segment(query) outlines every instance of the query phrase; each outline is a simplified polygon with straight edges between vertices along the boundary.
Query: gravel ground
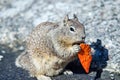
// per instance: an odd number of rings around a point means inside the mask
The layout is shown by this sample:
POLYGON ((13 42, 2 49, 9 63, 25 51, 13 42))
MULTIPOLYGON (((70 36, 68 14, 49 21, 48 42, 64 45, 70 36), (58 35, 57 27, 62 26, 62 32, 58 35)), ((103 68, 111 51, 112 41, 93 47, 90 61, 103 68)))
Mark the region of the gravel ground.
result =
MULTIPOLYGON (((30 78, 26 71, 23 70, 18 68, 14 65, 15 58, 25 49, 24 42, 27 36, 35 26, 42 22, 46 21, 50 21, 55 22, 61 21, 66 14, 70 14, 69 15, 71 18, 73 13, 77 14, 78 17, 80 22, 84 24, 86 29, 86 35, 87 35, 86 39, 86 43, 90 44, 98 39, 100 39, 101 40, 103 45, 109 50, 109 60, 106 68, 104 68, 104 71, 101 78, 105 80, 110 80, 110 74, 107 75, 109 77, 105 77, 106 75, 104 74, 110 73, 114 73, 116 78, 116 80, 120 80, 120 13, 120 1, 118 0, 58 0, 8 0, 0 0, 0 80, 35 80, 34 78, 30 78)), ((66 79, 68 76, 62 75, 54 78, 57 80, 62 77, 66 79)), ((79 80, 79 76, 81 76, 77 74, 72 76, 73 78, 77 77, 78 79, 79 80)), ((69 75, 69 80, 71 78, 69 75)), ((93 77, 88 76, 91 78, 93 77)), ((87 76, 89 75, 84 75, 87 76)))

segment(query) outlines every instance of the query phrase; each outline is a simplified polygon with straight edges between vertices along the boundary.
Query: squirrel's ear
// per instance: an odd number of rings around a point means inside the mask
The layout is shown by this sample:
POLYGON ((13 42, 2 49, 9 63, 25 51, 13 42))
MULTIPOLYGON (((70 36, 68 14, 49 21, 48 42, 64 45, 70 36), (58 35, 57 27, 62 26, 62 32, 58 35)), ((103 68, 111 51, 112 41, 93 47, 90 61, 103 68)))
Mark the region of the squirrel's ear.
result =
POLYGON ((66 25, 69 20, 70 20, 68 16, 68 14, 67 14, 64 19, 63 21, 64 25, 65 27, 66 25))
POLYGON ((76 15, 77 14, 73 14, 74 20, 76 20, 77 22, 78 19, 76 15))
POLYGON ((64 18, 63 22, 66 23, 68 21, 69 21, 68 13, 64 18))

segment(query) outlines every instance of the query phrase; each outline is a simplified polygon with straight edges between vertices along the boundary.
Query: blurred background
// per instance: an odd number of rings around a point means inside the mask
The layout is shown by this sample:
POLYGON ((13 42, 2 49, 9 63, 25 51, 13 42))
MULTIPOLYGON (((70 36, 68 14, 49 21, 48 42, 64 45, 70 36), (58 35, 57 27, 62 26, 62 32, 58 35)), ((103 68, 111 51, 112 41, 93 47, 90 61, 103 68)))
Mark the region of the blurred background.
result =
MULTIPOLYGON (((4 77, 0 79, 5 80, 4 74, 3 70, 8 63, 11 63, 10 67, 12 65, 16 56, 20 54, 25 48, 25 44, 24 42, 27 36, 35 26, 42 22, 46 21, 57 22, 63 20, 64 17, 67 13, 71 19, 72 18, 74 13, 78 16, 80 22, 84 24, 86 31, 86 43, 90 44, 98 39, 102 40, 102 45, 106 47, 108 49, 109 53, 109 58, 107 67, 104 70, 111 72, 114 72, 120 75, 120 0, 0 0, 0 69, 2 72, 0 75, 0 77, 4 77), (8 61, 13 61, 12 63, 8 61)), ((12 67, 9 69, 9 67, 6 69, 8 70, 13 69, 12 68, 12 67)))

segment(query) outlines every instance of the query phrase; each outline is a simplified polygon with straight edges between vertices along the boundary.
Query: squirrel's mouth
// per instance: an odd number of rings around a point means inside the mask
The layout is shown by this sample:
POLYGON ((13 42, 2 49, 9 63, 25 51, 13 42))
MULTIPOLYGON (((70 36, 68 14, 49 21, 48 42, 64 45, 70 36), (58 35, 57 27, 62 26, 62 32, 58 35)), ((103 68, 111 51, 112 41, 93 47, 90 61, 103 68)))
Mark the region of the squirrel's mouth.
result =
POLYGON ((74 45, 81 45, 79 44, 84 43, 84 41, 77 41, 72 44, 74 45))

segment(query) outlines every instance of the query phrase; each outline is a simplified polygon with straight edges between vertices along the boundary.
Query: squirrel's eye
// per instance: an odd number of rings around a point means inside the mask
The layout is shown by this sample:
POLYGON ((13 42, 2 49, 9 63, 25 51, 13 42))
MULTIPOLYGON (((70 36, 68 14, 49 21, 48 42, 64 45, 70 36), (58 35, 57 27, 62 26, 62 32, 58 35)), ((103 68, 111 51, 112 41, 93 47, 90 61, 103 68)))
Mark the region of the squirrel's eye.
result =
POLYGON ((73 32, 76 30, 72 27, 70 27, 70 31, 74 31, 73 32))

